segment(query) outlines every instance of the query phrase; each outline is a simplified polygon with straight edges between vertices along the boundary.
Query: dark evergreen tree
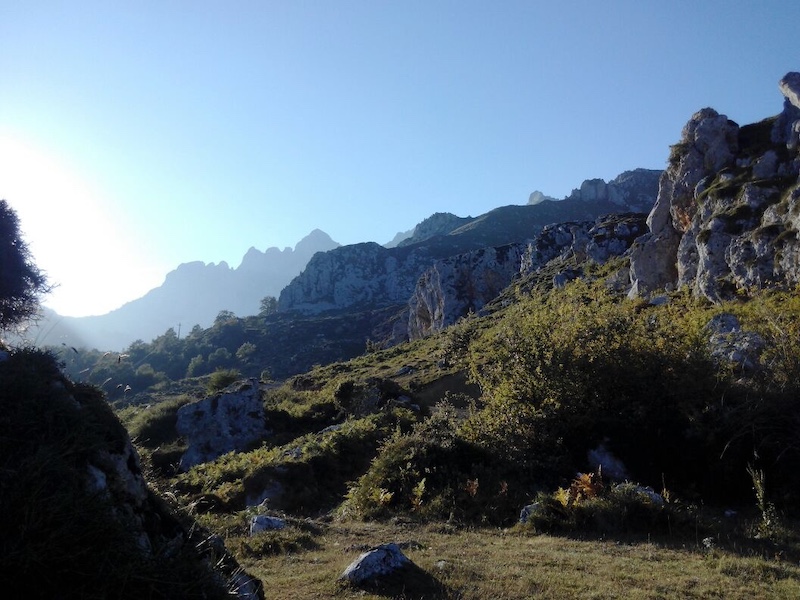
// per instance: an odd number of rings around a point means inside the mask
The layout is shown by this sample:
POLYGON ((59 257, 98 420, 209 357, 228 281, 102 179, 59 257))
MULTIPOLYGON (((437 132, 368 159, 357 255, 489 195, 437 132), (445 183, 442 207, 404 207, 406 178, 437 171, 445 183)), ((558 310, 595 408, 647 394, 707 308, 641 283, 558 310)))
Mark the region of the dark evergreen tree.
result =
POLYGON ((5 329, 22 322, 34 316, 39 308, 39 297, 50 289, 45 276, 34 263, 26 244, 21 238, 17 214, 5 200, 0 200, 0 329, 5 329))

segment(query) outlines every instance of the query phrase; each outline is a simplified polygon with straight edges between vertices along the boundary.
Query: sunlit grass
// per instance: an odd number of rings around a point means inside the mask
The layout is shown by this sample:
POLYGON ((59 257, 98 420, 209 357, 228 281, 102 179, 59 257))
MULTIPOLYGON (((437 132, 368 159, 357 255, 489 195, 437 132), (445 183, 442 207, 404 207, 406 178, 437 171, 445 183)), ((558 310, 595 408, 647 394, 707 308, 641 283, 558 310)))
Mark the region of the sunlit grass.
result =
MULTIPOLYGON (((674 546, 647 540, 583 540, 522 533, 514 529, 457 529, 442 525, 356 523, 316 524, 316 534, 298 531, 298 535, 314 541, 304 549, 278 554, 270 552, 263 555, 242 557, 242 561, 252 573, 266 581, 272 597, 291 599, 320 598, 448 598, 465 600, 543 598, 555 599, 590 598, 800 598, 800 568, 796 563, 718 550, 708 550, 692 543, 674 546), (391 541, 403 543, 405 553, 422 572, 377 593, 344 586, 336 581, 344 569, 366 548, 391 541)), ((243 543, 234 537, 229 542, 234 546, 243 543)))

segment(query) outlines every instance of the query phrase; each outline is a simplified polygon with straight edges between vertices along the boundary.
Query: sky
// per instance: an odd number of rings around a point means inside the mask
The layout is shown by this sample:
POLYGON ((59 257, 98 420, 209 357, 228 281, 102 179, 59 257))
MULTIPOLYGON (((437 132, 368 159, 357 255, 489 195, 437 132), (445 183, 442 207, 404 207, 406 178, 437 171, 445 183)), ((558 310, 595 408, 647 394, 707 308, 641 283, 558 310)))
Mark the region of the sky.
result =
POLYGON ((241 0, 31 1, 0 0, 0 194, 16 211, 34 260, 56 286, 43 303, 69 317, 102 314, 144 295, 182 262, 200 261, 238 266, 248 248, 291 247, 317 227, 342 244, 388 241, 437 211, 475 217, 501 205, 525 204, 534 189, 561 199, 588 178, 610 179, 634 167, 661 169, 684 124, 698 110, 709 105, 742 125, 780 113, 783 100, 776 83, 787 72, 800 69, 797 41, 800 2, 781 0, 490 1, 456 0, 241 0))

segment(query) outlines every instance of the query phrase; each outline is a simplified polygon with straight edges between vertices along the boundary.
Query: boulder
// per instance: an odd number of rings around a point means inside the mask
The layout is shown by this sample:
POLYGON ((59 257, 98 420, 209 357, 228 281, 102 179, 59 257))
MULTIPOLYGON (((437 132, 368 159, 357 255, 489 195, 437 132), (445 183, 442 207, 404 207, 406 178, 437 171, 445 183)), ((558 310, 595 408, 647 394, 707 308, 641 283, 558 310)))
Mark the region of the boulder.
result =
POLYGON ((538 513, 543 511, 542 504, 538 502, 536 502, 525 506, 521 509, 518 521, 521 524, 526 524, 532 517, 538 513))
POLYGON ((185 405, 178 410, 176 432, 186 440, 188 448, 181 458, 180 467, 183 472, 195 465, 212 460, 228 452, 245 450, 268 436, 270 432, 267 428, 265 412, 260 396, 260 389, 257 379, 252 379, 234 389, 229 389, 202 400, 185 405))
POLYGON ((280 518, 266 515, 256 515, 250 519, 249 534, 252 536, 263 531, 280 530, 285 528, 286 524, 285 520, 280 518))
POLYGON ((586 454, 591 468, 605 476, 615 480, 625 480, 630 477, 624 463, 609 450, 604 443, 600 443, 597 447, 591 450, 586 454))
POLYGON ((712 358, 721 363, 728 363, 738 372, 744 374, 751 374, 759 369, 759 361, 761 353, 766 347, 765 341, 758 333, 750 331, 743 331, 737 317, 730 313, 720 313, 712 318, 706 326, 706 329, 709 333, 708 347, 712 358))
POLYGON ((388 543, 373 548, 363 553, 344 570, 339 579, 355 585, 362 585, 375 582, 381 578, 399 571, 412 565, 412 561, 406 557, 396 543, 388 543))

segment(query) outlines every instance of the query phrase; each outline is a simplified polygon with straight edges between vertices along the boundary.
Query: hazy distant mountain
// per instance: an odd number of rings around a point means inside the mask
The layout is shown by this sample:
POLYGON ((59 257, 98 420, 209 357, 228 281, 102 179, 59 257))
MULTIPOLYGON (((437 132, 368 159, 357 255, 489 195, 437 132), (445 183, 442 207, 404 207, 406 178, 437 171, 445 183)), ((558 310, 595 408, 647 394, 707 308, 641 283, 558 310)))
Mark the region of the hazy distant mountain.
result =
POLYGON ((330 250, 340 246, 321 230, 314 230, 294 247, 281 250, 273 246, 262 252, 251 246, 238 268, 231 268, 226 262, 206 264, 200 261, 181 264, 166 276, 164 283, 142 297, 104 315, 87 317, 62 317, 51 311, 45 311, 45 318, 27 336, 40 344, 54 345, 61 343, 78 347, 82 346, 108 350, 121 350, 137 339, 148 341, 161 334, 171 327, 186 333, 196 324, 206 327, 210 326, 220 311, 228 310, 239 316, 256 315, 259 311, 261 299, 266 296, 278 297, 282 289, 300 273, 315 253, 330 250))

